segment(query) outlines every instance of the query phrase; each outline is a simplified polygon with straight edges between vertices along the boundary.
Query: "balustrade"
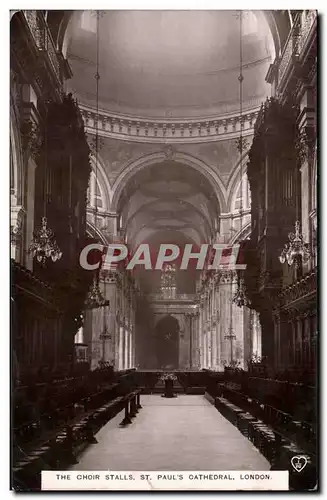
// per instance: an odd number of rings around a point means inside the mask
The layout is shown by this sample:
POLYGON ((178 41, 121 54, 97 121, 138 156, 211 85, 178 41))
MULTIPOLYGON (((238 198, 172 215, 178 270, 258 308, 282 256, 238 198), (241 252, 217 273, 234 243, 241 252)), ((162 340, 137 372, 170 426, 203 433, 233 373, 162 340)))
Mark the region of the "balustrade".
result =
POLYGON ((309 39, 316 28, 317 16, 317 10, 307 10, 298 15, 295 21, 286 43, 280 60, 278 74, 279 72, 279 85, 280 85, 290 64, 293 62, 295 57, 297 59, 301 57, 309 39))
POLYGON ((41 52, 45 54, 55 76, 59 82, 61 81, 60 68, 60 64, 57 50, 46 21, 42 12, 33 10, 25 10, 24 14, 31 33, 36 45, 41 52))

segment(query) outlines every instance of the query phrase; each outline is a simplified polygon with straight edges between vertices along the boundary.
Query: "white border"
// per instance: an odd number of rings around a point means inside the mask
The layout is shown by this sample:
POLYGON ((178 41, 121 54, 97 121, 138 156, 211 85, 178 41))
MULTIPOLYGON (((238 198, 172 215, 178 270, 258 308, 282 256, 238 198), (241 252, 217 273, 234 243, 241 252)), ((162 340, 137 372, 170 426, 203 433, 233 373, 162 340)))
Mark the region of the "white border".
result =
MULTIPOLYGON (((1 361, 1 379, 5 389, 2 393, 1 404, 2 408, 1 417, 1 426, 2 438, 1 443, 2 467, 0 483, 0 490, 3 498, 12 494, 8 491, 9 485, 10 463, 8 458, 9 444, 9 396, 9 309, 9 260, 10 256, 9 247, 9 112, 9 9, 17 9, 17 5, 3 0, 0 6, 1 60, 3 73, 0 81, 2 105, 1 110, 1 144, 2 160, 0 208, 0 224, 1 244, 0 248, 1 282, 1 311, 0 315, 2 328, 1 350, 3 354, 1 361)), ((52 9, 95 9, 129 9, 142 10, 174 9, 187 10, 191 9, 202 10, 219 10, 227 6, 230 9, 282 9, 289 8, 296 9, 317 8, 322 15, 320 21, 320 42, 321 54, 320 65, 321 77, 320 84, 322 109, 320 118, 321 122, 326 115, 326 99, 322 92, 326 66, 326 57, 327 51, 323 42, 324 38, 325 18, 326 4, 325 0, 319 0, 309 6, 310 2, 301 0, 284 2, 279 0, 265 3, 257 1, 242 2, 231 0, 227 3, 217 0, 117 0, 98 1, 94 7, 91 2, 83 0, 69 2, 62 0, 50 2, 42 2, 38 0, 30 2, 20 0, 19 5, 20 9, 52 9)), ((321 356, 321 399, 325 400, 327 384, 325 377, 326 372, 323 368, 323 360, 327 359, 326 352, 327 342, 322 342, 325 332, 323 327, 325 323, 323 318, 320 326, 322 351, 321 356)), ((321 165, 319 169, 321 184, 321 201, 327 191, 326 178, 323 174, 323 141, 325 134, 321 124, 320 129, 321 165)), ((326 235, 325 227, 327 219, 326 206, 322 202, 322 210, 319 222, 319 229, 321 237, 321 249, 326 248, 326 242, 322 236, 326 235)), ((323 424, 323 411, 321 411, 320 420, 323 442, 322 456, 326 456, 325 449, 326 442, 323 424)), ((324 298, 326 278, 326 270, 323 266, 321 280, 322 288, 321 293, 324 298)), ((320 469, 321 478, 326 470, 326 460, 320 469)), ((70 494, 67 498, 78 497, 78 494, 70 494)), ((116 495, 111 492, 110 496, 119 498, 121 494, 116 495)), ((169 497, 176 494, 169 492, 169 497)), ((324 256, 321 250, 321 260, 324 256)), ((287 497, 287 493, 280 495, 287 497)))

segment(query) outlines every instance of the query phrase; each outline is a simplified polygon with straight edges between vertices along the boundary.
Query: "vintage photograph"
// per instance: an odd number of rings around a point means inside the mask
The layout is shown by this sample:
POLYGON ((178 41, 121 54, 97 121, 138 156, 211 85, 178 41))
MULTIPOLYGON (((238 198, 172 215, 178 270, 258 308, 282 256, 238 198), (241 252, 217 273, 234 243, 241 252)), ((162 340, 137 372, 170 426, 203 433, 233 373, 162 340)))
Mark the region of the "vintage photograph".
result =
POLYGON ((17 492, 38 491, 274 490, 303 492, 319 490, 318 415, 317 210, 317 132, 318 10, 15 10, 10 12, 10 154, 11 344, 11 489, 17 492))

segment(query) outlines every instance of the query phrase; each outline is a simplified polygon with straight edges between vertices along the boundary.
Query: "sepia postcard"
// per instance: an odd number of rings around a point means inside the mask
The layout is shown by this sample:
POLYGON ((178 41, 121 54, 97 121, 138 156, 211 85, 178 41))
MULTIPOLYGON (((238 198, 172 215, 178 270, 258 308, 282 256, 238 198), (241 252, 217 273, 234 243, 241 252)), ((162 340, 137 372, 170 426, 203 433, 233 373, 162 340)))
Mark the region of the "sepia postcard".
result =
POLYGON ((10 12, 10 66, 11 432, 11 489, 17 492, 62 491, 318 491, 318 375, 319 349, 317 295, 318 235, 317 199, 318 157, 318 10, 139 10, 15 10, 10 12))

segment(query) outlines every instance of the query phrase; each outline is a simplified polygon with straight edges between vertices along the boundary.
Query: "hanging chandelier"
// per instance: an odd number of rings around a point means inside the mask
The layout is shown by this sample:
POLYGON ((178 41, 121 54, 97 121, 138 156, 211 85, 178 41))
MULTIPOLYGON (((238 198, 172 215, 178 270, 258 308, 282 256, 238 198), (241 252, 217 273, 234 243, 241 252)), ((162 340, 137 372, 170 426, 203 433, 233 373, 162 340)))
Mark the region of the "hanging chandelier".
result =
POLYGON ((297 220, 295 223, 295 233, 290 232, 288 236, 289 242, 286 243, 279 257, 280 261, 283 265, 286 261, 290 267, 295 263, 295 267, 299 267, 301 262, 307 262, 311 256, 311 253, 309 249, 309 245, 306 243, 304 243, 303 236, 300 231, 300 222, 297 220))
POLYGON ((62 253, 55 239, 53 231, 48 227, 48 223, 46 215, 47 201, 49 195, 48 190, 48 140, 47 142, 48 134, 47 128, 48 118, 48 105, 51 101, 46 100, 45 115, 44 148, 44 156, 45 160, 44 165, 43 190, 43 216, 41 220, 41 228, 33 233, 33 238, 28 250, 36 259, 40 263, 44 266, 47 259, 51 258, 53 262, 61 259, 62 253))
POLYGON ((105 324, 103 329, 101 335, 103 338, 108 338, 110 341, 111 337, 111 336, 108 329, 107 325, 105 324))
POLYGON ((92 287, 89 292, 87 298, 84 303, 85 307, 89 309, 98 308, 103 307, 109 305, 109 301, 104 298, 100 290, 98 280, 95 278, 93 282, 92 287))
POLYGON ((44 265, 47 259, 51 258, 54 263, 62 257, 62 253, 56 242, 53 231, 47 227, 47 218, 42 216, 42 226, 38 231, 34 232, 34 236, 29 248, 29 252, 35 257, 36 257, 37 261, 44 265))
MULTIPOLYGON (((238 80, 239 82, 240 108, 240 114, 239 118, 240 126, 240 135, 235 141, 236 147, 240 157, 240 229, 242 234, 243 222, 243 170, 242 166, 243 156, 243 151, 245 151, 248 146, 247 140, 243 135, 243 82, 244 78, 243 73, 243 64, 242 41, 242 18, 243 12, 240 10, 238 14, 240 22, 240 63, 238 80)), ((245 281, 241 270, 239 272, 238 277, 237 290, 235 294, 232 298, 232 302, 239 307, 248 306, 249 302, 246 295, 245 281)))
POLYGON ((247 306, 249 305, 249 301, 246 294, 246 290, 244 278, 241 276, 239 280, 238 287, 236 292, 232 300, 232 302, 236 304, 239 307, 247 306))
MULTIPOLYGON (((91 150, 95 157, 95 184, 97 190, 98 184, 98 162, 99 140, 99 133, 98 129, 99 117, 99 82, 100 78, 99 69, 99 22, 101 13, 98 10, 93 13, 96 15, 96 72, 94 76, 96 83, 96 133, 94 138, 91 142, 92 146, 91 150)), ((97 275, 94 279, 93 284, 84 303, 86 308, 90 309, 104 307, 109 305, 109 301, 104 298, 99 287, 99 276, 97 275)), ((97 228, 97 218, 98 212, 97 197, 95 197, 95 225, 97 228)))

